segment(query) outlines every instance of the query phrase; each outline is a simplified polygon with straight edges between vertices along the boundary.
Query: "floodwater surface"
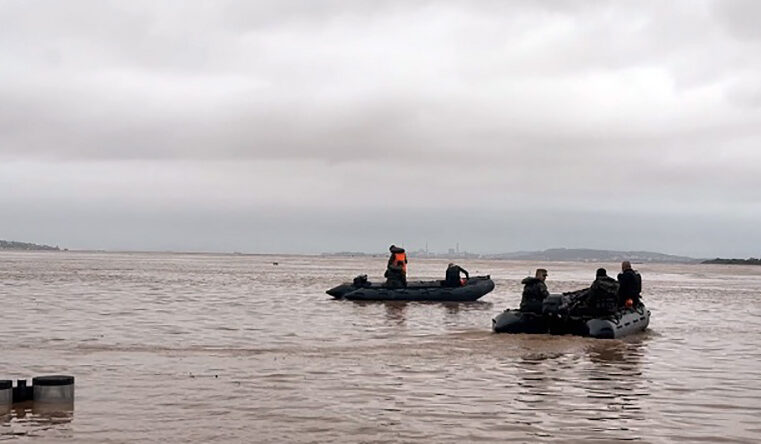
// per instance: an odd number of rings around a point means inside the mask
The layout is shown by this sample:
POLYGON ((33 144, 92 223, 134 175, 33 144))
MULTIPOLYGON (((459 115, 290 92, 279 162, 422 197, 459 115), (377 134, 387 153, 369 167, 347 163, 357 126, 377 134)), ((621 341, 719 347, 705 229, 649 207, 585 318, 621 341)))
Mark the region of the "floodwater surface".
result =
MULTIPOLYGON (((0 441, 89 442, 522 442, 625 441, 646 442, 759 442, 761 431, 761 268, 748 266, 646 264, 635 266, 643 275, 643 299, 653 311, 649 330, 623 340, 598 340, 567 336, 491 334, 491 317, 520 301, 520 279, 537 266, 548 268, 551 293, 587 287, 599 265, 617 273, 617 264, 460 260, 472 274, 492 274, 497 289, 474 303, 363 303, 334 300, 323 291, 362 272, 377 280, 385 266, 386 257, 335 257, 63 252, 56 253, 4 252, 0 254, 0 380, 60 373, 76 376, 76 398, 74 411, 49 413, 27 406, 0 413, 0 441)), ((442 278, 446 261, 412 258, 408 278, 442 278)))

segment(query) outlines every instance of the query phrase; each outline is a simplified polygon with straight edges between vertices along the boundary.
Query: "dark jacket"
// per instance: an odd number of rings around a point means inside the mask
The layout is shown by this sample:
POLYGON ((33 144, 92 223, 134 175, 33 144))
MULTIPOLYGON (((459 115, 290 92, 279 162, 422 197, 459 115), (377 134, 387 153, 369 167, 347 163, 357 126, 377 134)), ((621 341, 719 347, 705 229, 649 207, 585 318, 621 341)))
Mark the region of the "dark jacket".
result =
POLYGON ((590 288, 588 299, 588 306, 598 314, 608 314, 613 312, 617 309, 618 303, 618 297, 619 285, 616 280, 608 276, 600 276, 595 279, 590 288))
POLYGON ((619 304, 624 306, 626 299, 633 299, 635 306, 639 305, 641 289, 641 276, 636 270, 629 269, 618 274, 618 279, 619 287, 618 294, 619 304))
POLYGON ((545 284, 542 280, 534 277, 526 277, 521 282, 524 286, 520 307, 520 311, 525 312, 542 313, 542 304, 545 298, 549 296, 549 293, 545 284))
POLYGON ((467 270, 457 265, 452 265, 447 268, 446 273, 445 286, 454 287, 461 286, 460 273, 463 273, 469 279, 469 274, 467 270))
POLYGON ((400 267, 395 267, 389 266, 384 274, 387 279, 386 284, 389 287, 406 287, 407 283, 406 276, 403 271, 400 267))

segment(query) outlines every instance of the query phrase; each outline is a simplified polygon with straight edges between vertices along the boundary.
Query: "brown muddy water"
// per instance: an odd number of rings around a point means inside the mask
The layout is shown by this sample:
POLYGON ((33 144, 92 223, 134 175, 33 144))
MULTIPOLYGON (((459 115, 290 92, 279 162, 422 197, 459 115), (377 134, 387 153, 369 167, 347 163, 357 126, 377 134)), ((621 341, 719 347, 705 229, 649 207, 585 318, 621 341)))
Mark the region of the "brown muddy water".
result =
MULTIPOLYGON (((761 431, 761 267, 703 265, 641 265, 645 301, 653 313, 649 330, 621 341, 565 337, 491 334, 491 318, 506 307, 516 307, 520 298, 520 278, 537 265, 549 268, 548 286, 554 293, 588 286, 598 265, 617 272, 617 264, 547 263, 460 260, 472 274, 492 274, 497 288, 477 303, 360 303, 333 300, 323 291, 362 272, 377 278, 384 270, 385 258, 330 258, 295 256, 62 253, 4 253, 0 253, 0 380, 59 373, 76 376, 75 410, 50 414, 27 407, 0 413, 0 441, 43 442, 570 442, 576 441, 695 442, 759 442, 761 431)), ((409 277, 442 277, 446 261, 412 259, 409 277)))

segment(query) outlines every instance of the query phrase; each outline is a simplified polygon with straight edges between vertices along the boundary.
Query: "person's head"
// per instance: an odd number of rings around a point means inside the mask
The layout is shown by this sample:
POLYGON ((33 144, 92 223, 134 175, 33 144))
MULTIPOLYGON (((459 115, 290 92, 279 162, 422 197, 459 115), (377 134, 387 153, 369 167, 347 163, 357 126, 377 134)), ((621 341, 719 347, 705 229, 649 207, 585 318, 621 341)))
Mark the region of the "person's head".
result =
POLYGON ((536 278, 541 280, 544 281, 548 275, 547 270, 542 268, 538 268, 540 269, 536 269, 535 276, 536 278))
POLYGON ((450 263, 449 262, 448 267, 453 267, 454 265, 454 263, 450 263))
POLYGON ((622 271, 631 270, 632 268, 630 261, 623 261, 621 265, 622 271))
POLYGON ((596 277, 605 277, 607 276, 607 272, 605 268, 598 268, 596 272, 596 277))
POLYGON ((389 251, 392 251, 396 249, 397 247, 393 244, 389 247, 389 251))

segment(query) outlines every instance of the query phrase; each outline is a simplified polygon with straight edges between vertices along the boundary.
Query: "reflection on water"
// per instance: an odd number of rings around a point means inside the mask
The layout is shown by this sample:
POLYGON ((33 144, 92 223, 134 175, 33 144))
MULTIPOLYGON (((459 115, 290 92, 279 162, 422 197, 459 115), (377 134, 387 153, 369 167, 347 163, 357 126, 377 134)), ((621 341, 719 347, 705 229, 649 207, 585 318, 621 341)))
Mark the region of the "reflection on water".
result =
POLYGON ((33 417, 54 423, 67 423, 72 420, 74 411, 74 403, 41 403, 37 402, 32 404, 31 412, 33 417))
MULTIPOLYGON (((523 275, 537 264, 499 261, 472 261, 464 266, 478 274, 492 274, 498 287, 475 304, 335 301, 323 291, 357 274, 384 270, 385 258, 341 258, 202 255, 63 253, 1 253, 0 258, 0 300, 5 300, 0 335, 3 346, 0 377, 10 379, 39 374, 65 373, 77 376, 77 410, 44 411, 30 405, 0 414, 0 440, 29 436, 43 442, 165 441, 176 442, 466 442, 671 441, 755 442, 760 435, 761 318, 756 308, 761 279, 756 268, 696 265, 642 265, 646 300, 653 316, 649 331, 623 340, 597 340, 566 336, 491 334, 491 318, 505 308, 518 306, 523 275)), ((598 265, 612 269, 616 264, 543 264, 552 270, 551 292, 577 289, 598 265)), ((447 264, 434 260, 416 260, 409 266, 412 277, 438 277, 447 264)))
POLYGON ((71 423, 74 417, 74 404, 35 404, 31 402, 16 403, 10 408, 0 411, 0 437, 37 437, 60 438, 71 437, 71 423))
POLYGON ((637 425, 646 419, 642 412, 641 400, 649 395, 649 388, 643 377, 640 365, 643 352, 642 343, 628 343, 617 341, 578 339, 576 344, 568 344, 568 338, 560 338, 557 344, 546 343, 522 353, 514 365, 518 377, 516 398, 520 411, 532 414, 526 415, 525 424, 530 425, 537 438, 556 439, 566 439, 571 437, 584 440, 600 436, 613 440, 636 440, 645 438, 637 425), (579 353, 578 346, 584 351, 579 353))
POLYGON ((613 341, 603 341, 592 346, 587 350, 589 361, 593 364, 585 373, 583 388, 589 398, 597 400, 601 404, 598 416, 587 418, 591 420, 605 421, 607 427, 600 426, 600 430, 621 430, 627 433, 631 433, 630 437, 642 438, 636 424, 645 420, 642 407, 644 399, 650 395, 650 387, 644 379, 641 366, 643 355, 646 349, 641 340, 631 343, 613 341))
POLYGON ((398 324, 402 324, 405 320, 404 314, 407 307, 407 302, 389 302, 383 303, 385 310, 386 320, 394 322, 398 324))

